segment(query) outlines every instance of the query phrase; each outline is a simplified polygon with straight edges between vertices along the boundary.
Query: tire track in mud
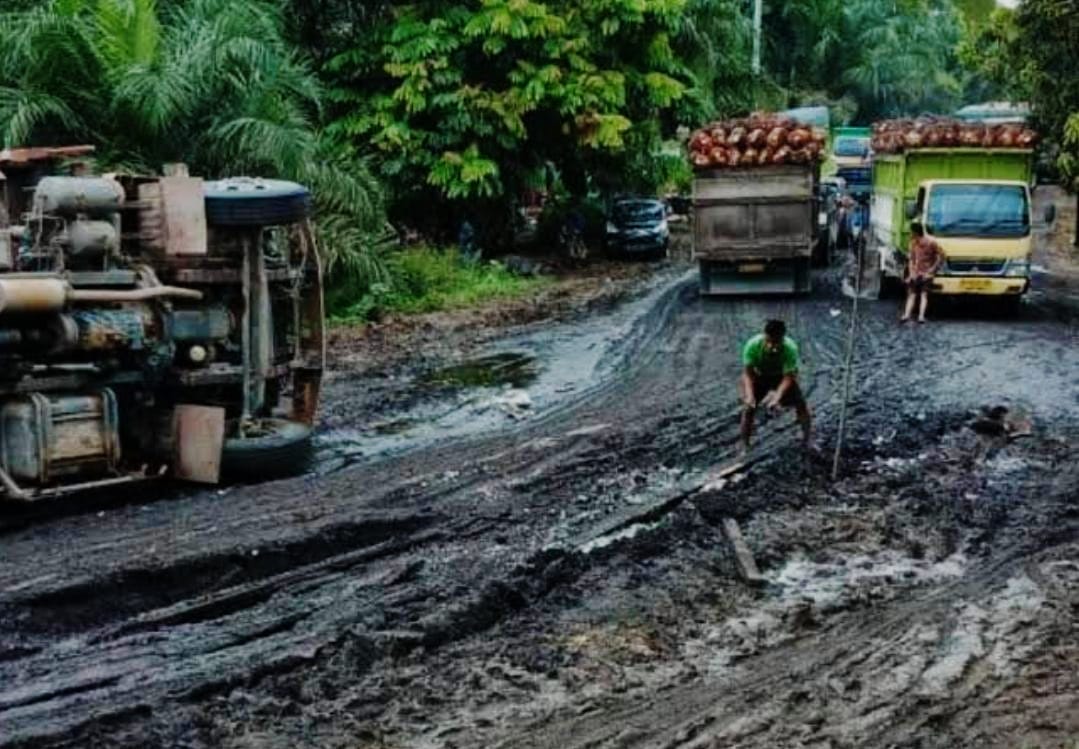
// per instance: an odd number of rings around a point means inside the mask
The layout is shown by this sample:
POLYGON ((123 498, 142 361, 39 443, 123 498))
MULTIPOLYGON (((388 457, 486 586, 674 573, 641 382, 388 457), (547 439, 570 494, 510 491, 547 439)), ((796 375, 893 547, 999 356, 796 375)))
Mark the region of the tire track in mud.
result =
MULTIPOLYGON (((1006 594, 1018 581, 1036 579, 1055 557, 1075 558, 1079 528, 1073 527, 1068 537, 1047 549, 1019 546, 954 581, 884 602, 814 626, 715 677, 696 678, 636 697, 613 696, 602 707, 510 728, 494 746, 500 749, 576 749, 650 747, 669 749, 702 749, 721 746, 772 747, 795 743, 808 746, 878 746, 975 747, 998 745, 990 733, 963 720, 964 710, 972 712, 1009 687, 994 683, 981 663, 999 654, 963 640, 972 636, 963 618, 970 609, 1015 607, 1006 594), (942 729, 952 720, 971 729, 964 741, 942 729), (944 692, 942 679, 955 686, 944 692)), ((1070 563, 1063 576, 1041 586, 1065 585, 1074 602, 1079 594, 1079 568, 1070 563)), ((1013 633, 1034 615, 1020 610, 1019 619, 1004 618, 1005 631, 1013 633)))
MULTIPOLYGON (((610 361, 606 378, 524 425, 469 440, 436 444, 423 451, 364 463, 335 474, 230 490, 220 500, 205 492, 143 510, 125 507, 103 518, 78 516, 3 536, 8 563, 0 572, 0 629, 12 642, 0 656, 0 723, 7 728, 0 745, 79 744, 112 717, 136 724, 174 698, 189 706, 234 686, 280 676, 301 681, 343 648, 357 653, 356 674, 379 657, 459 641, 527 608, 581 573, 579 553, 546 547, 564 512, 585 513, 604 496, 609 508, 583 524, 599 529, 618 506, 648 488, 664 470, 703 469, 722 461, 736 441, 738 411, 734 385, 739 371, 739 343, 760 328, 765 317, 785 316, 807 359, 807 395, 816 402, 819 423, 831 415, 846 326, 837 299, 702 301, 684 280, 662 295, 655 312, 640 319, 610 361), (52 555, 61 539, 76 539, 81 546, 52 555)), ((935 374, 911 371, 924 356, 918 345, 901 348, 898 368, 890 311, 871 307, 864 323, 858 385, 859 412, 881 419, 871 404, 935 374)), ((780 447, 794 437, 787 420, 763 428, 765 446, 780 447)), ((1013 333, 1001 343, 970 343, 988 347, 1019 341, 1013 333)))

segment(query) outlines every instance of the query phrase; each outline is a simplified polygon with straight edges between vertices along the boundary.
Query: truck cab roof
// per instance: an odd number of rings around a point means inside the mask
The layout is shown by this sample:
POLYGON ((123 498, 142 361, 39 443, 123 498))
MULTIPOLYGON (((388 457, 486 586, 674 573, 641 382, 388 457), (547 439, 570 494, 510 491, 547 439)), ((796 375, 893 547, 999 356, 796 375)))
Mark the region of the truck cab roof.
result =
POLYGON ((985 185, 1015 185, 1026 186, 1026 183, 1021 180, 981 179, 935 179, 922 181, 919 185, 930 187, 937 185, 953 184, 970 185, 984 184, 985 185))

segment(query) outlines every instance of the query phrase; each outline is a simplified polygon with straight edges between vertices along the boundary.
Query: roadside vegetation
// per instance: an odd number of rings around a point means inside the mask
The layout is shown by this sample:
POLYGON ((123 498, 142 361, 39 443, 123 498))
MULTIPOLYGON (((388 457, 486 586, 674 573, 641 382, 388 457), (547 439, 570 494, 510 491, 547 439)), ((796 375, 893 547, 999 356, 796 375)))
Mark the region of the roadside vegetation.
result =
POLYGON ((406 248, 387 257, 388 281, 373 284, 356 297, 348 286, 339 286, 331 290, 329 301, 332 322, 338 324, 357 324, 392 314, 407 314, 440 311, 472 306, 480 302, 516 297, 532 292, 550 283, 550 279, 540 276, 527 277, 514 273, 499 261, 464 258, 456 248, 434 248, 423 245, 406 248))
MULTIPOLYGON (((0 129, 6 146, 93 142, 103 167, 157 171, 169 161, 186 161, 196 173, 212 177, 243 173, 290 178, 309 185, 317 197, 319 230, 335 316, 357 320, 387 309, 426 309, 433 297, 409 279, 416 265, 444 266, 444 254, 422 249, 402 256, 398 238, 406 227, 431 245, 453 245, 462 221, 469 221, 487 258, 499 255, 519 234, 522 204, 540 192, 550 198, 537 235, 548 252, 566 211, 579 210, 601 223, 605 202, 618 193, 655 194, 686 189, 689 175, 678 155, 685 130, 711 117, 806 105, 828 105, 837 124, 928 112, 949 113, 962 104, 1001 98, 1029 101, 1047 139, 1046 156, 1073 191, 1079 186, 1079 78, 1074 57, 1079 11, 1071 0, 1025 0, 1012 12, 988 0, 788 0, 765 3, 759 74, 752 71, 752 4, 739 0, 618 0, 583 4, 570 0, 375 1, 363 0, 0 0, 0 129)), ((460 264, 460 282, 473 285, 454 299, 476 299, 507 286, 474 276, 475 269, 460 264)))

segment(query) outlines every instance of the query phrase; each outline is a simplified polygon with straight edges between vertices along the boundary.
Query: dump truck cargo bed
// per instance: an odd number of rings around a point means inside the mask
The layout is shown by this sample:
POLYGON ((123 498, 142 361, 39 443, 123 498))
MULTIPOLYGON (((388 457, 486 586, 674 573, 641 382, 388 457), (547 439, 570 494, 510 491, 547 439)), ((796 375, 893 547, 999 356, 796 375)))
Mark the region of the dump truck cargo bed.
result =
POLYGON ((699 173, 694 181, 694 254, 701 269, 701 293, 706 295, 809 292, 811 285, 810 263, 815 236, 817 165, 780 165, 738 170, 712 170, 699 173))

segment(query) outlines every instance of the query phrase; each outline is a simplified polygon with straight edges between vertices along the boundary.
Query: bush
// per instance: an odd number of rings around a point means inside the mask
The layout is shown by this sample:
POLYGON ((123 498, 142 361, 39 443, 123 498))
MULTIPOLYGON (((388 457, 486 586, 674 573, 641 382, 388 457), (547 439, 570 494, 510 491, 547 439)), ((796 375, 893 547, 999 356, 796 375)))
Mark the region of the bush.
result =
POLYGON ((558 253, 559 236, 561 229, 565 226, 574 207, 581 215, 584 220, 584 240, 587 245, 597 247, 602 244, 606 219, 606 212, 601 201, 596 198, 589 198, 573 202, 569 197, 560 196, 548 202, 539 218, 537 234, 537 241, 541 249, 549 253, 558 253))
POLYGON ((326 297, 331 321, 341 323, 359 323, 376 319, 388 313, 412 314, 471 306, 485 300, 517 296, 546 282, 544 278, 526 278, 515 274, 497 261, 471 260, 464 258, 457 249, 440 249, 420 246, 393 253, 387 261, 388 280, 363 289, 347 284, 330 289, 326 297))

